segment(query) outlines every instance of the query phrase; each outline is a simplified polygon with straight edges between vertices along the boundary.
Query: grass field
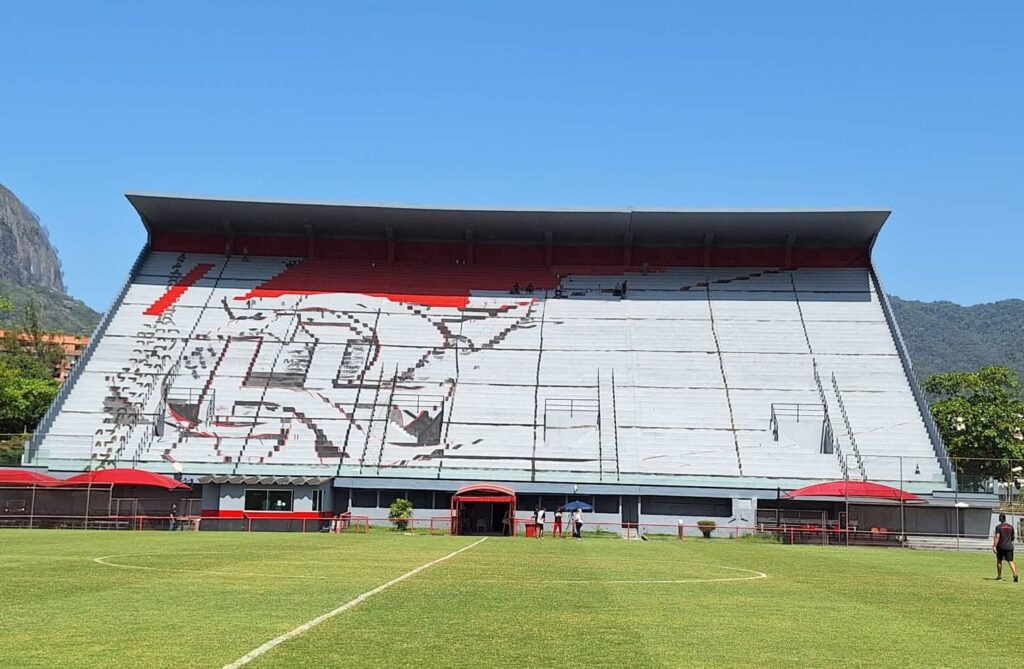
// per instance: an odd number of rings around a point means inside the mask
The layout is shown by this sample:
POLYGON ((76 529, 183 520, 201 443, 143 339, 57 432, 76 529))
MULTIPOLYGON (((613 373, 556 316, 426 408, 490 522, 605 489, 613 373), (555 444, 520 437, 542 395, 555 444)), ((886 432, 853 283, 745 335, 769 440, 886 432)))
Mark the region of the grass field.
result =
MULTIPOLYGON (((712 540, 631 542, 615 539, 574 541, 491 538, 412 576, 254 659, 250 667, 662 667, 703 666, 786 667, 999 666, 1015 655, 1014 629, 1024 595, 1021 585, 995 581, 991 555, 811 547, 712 540)), ((0 530, 0 619, 0 667, 222 667, 274 638, 409 571, 474 543, 477 539, 404 535, 388 532, 365 535, 32 531, 0 530)))

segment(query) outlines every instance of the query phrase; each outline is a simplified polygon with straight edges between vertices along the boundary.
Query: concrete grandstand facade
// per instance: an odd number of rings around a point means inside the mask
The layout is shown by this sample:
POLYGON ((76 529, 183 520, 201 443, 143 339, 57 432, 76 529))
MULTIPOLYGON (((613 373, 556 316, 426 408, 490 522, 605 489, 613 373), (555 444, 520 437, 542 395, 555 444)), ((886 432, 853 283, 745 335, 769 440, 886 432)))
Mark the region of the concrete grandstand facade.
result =
POLYGON ((506 483, 525 496, 592 494, 609 518, 636 519, 638 499, 651 499, 646 516, 717 516, 751 522, 758 503, 785 489, 846 477, 891 483, 928 496, 956 486, 869 256, 887 211, 516 211, 255 202, 130 195, 150 235, 123 291, 29 446, 25 463, 63 472, 110 466, 137 466, 219 481, 238 500, 240 484, 258 477, 323 477, 317 512, 370 509, 397 490, 429 496, 433 508, 445 508, 444 495, 471 481, 506 483), (655 513, 675 499, 680 513, 655 513))

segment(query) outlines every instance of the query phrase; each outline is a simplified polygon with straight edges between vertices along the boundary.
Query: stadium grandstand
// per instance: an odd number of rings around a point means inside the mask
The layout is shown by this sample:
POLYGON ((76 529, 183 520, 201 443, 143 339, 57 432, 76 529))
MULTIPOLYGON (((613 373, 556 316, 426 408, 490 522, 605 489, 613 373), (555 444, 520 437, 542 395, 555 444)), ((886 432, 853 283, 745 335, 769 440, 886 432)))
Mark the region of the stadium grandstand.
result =
MULTIPOLYGON (((111 467, 141 467, 201 483, 205 517, 235 518, 248 511, 320 517, 342 512, 378 514, 396 497, 408 497, 418 509, 449 509, 453 493, 485 483, 518 496, 520 510, 582 496, 594 502, 595 518, 628 523, 681 518, 752 524, 758 510, 779 504, 779 491, 840 479, 887 483, 934 501, 954 490, 956 482, 870 258, 888 210, 511 210, 271 202, 129 194, 149 235, 127 281, 27 448, 25 464, 59 473, 111 467)), ((489 510, 472 525, 481 531, 496 531, 499 511, 489 510)))

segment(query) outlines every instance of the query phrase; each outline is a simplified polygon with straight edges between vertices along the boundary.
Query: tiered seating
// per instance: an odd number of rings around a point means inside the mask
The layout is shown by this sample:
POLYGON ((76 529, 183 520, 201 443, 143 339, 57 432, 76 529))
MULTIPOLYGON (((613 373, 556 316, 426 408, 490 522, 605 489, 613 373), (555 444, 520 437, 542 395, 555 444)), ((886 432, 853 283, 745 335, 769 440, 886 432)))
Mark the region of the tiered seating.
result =
POLYGON ((646 273, 619 267, 530 268, 410 263, 345 263, 278 258, 153 253, 146 259, 41 446, 39 464, 70 465, 88 460, 179 461, 201 472, 293 473, 715 485, 769 485, 842 476, 839 459, 811 439, 775 439, 768 425, 773 404, 822 405, 813 370, 817 363, 834 429, 848 454, 856 443, 869 479, 897 480, 892 454, 913 458, 916 481, 942 487, 941 473, 877 298, 863 269, 656 268, 646 273), (841 409, 846 410, 854 435, 846 435, 841 409), (625 300, 612 292, 625 282, 625 300), (517 281, 524 294, 508 294, 517 281))

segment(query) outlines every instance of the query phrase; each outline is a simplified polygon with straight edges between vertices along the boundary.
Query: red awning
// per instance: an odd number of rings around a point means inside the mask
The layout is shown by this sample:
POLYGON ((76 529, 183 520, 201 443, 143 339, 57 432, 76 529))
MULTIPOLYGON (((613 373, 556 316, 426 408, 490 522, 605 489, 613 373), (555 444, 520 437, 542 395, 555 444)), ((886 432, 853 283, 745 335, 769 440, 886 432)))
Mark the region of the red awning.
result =
POLYGON ((167 476, 143 470, 123 468, 112 468, 92 471, 77 475, 66 480, 62 484, 69 485, 110 485, 155 487, 169 490, 176 489, 191 489, 188 485, 167 476))
POLYGON ((788 493, 784 496, 788 498, 818 497, 855 498, 910 502, 924 502, 925 500, 909 492, 885 485, 871 482, 859 481, 844 481, 840 480, 811 485, 788 493))
POLYGON ((486 496, 495 495, 493 496, 515 497, 516 493, 509 487, 493 483, 479 483, 465 486, 457 490, 453 496, 458 497, 467 496, 472 492, 474 496, 486 496))
POLYGON ((515 501, 515 496, 473 496, 461 495, 453 499, 455 499, 460 502, 469 503, 511 503, 515 501))
POLYGON ((0 469, 0 486, 29 486, 33 485, 44 486, 58 485, 62 482, 54 477, 34 471, 23 469, 0 469))

